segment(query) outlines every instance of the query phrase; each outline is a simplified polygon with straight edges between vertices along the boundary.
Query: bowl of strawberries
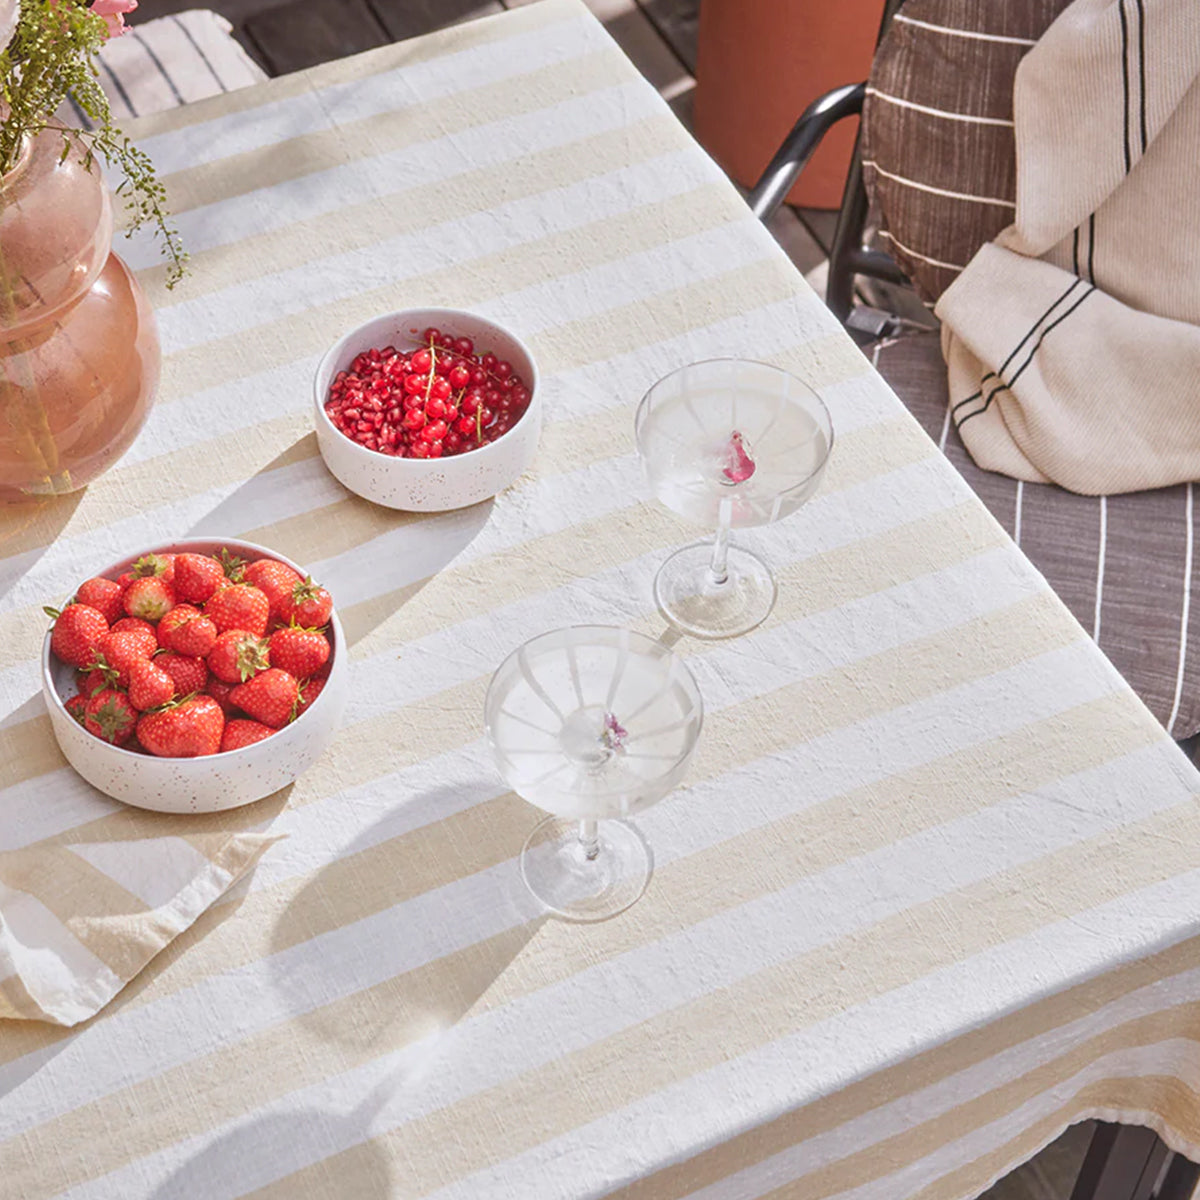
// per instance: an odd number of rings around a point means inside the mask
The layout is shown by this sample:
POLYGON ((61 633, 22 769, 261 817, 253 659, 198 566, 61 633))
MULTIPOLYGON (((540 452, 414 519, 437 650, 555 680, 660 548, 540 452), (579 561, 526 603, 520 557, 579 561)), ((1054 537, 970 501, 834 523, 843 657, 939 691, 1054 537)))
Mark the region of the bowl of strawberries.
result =
POLYGON ((348 666, 344 634, 329 593, 287 558, 250 543, 228 539, 186 541, 135 554, 82 583, 61 610, 47 609, 54 622, 45 639, 42 658, 43 691, 56 740, 73 769, 105 794, 138 807, 167 812, 213 812, 254 802, 291 783, 323 753, 336 732, 346 703, 348 666))
POLYGON ((315 375, 314 418, 320 452, 333 475, 351 491, 379 505, 409 511, 442 511, 479 503, 511 484, 533 461, 542 424, 537 367, 527 347, 514 333, 491 321, 463 310, 433 308, 396 311, 364 323, 343 336, 325 355, 315 375))

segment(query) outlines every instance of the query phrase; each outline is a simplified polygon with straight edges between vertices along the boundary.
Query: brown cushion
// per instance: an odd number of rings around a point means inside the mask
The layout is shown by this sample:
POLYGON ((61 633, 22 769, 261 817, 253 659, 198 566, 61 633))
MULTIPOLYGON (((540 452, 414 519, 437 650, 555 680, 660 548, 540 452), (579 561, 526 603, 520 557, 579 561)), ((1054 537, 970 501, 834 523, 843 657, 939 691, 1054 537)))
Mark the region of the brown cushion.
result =
POLYGON ((947 415, 949 401, 945 368, 936 333, 902 338, 876 346, 878 368, 901 399, 1050 584, 1087 631, 1095 636, 1104 652, 1170 733, 1179 740, 1200 732, 1200 606, 1188 603, 1192 589, 1200 596, 1200 556, 1190 555, 1192 485, 1110 497, 1084 497, 1053 486, 1025 483, 978 468, 971 459, 947 415))
POLYGON ((880 235, 925 300, 935 301, 977 250, 1012 222, 1015 209, 1015 143, 1012 122, 1013 81, 1018 62, 1070 0, 906 0, 878 49, 870 76, 862 126, 864 180, 881 219, 880 235))

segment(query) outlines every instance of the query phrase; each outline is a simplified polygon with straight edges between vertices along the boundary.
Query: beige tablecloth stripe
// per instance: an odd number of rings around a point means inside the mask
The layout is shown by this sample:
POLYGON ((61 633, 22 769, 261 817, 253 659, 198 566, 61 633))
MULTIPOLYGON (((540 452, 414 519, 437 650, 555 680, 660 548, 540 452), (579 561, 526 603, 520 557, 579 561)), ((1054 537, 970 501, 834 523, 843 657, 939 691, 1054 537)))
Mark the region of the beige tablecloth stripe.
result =
MULTIPOLYGON (((443 886, 503 860, 518 848, 528 811, 511 794, 335 862, 314 877, 305 876, 236 901, 242 919, 237 928, 221 925, 221 903, 197 926, 195 935, 185 934, 164 955, 163 966, 183 955, 182 972, 171 978, 171 989, 188 986, 218 971, 246 963, 360 919, 409 897, 443 886), (424 852, 420 871, 405 865, 417 844, 427 847, 436 834, 438 853, 424 852)), ((699 764, 693 778, 701 779, 784 748, 800 736, 810 739, 885 711, 897 699, 863 692, 858 676, 867 664, 856 664, 712 716, 717 732, 709 761, 699 764), (748 720, 758 729, 753 738, 737 737, 732 733, 748 720), (798 705, 783 718, 773 713, 794 698, 798 705)), ((482 677, 437 698, 434 706, 402 710, 401 717, 433 752, 466 742, 475 734, 472 698, 481 698, 487 681, 482 677), (449 714, 457 716, 458 729, 444 730, 449 714)), ((971 642, 971 652, 957 657, 953 673, 940 678, 946 687, 1059 645, 1064 630, 1049 628, 1049 641, 1012 644, 989 662, 986 655, 1005 640, 1001 617, 970 623, 959 632, 971 642), (979 633, 991 633, 993 643, 979 646, 979 633)), ((888 552, 909 561, 909 569, 935 569, 941 562, 921 557, 937 547, 952 561, 984 548, 996 536, 995 527, 976 505, 955 511, 955 518, 973 523, 979 542, 920 537, 928 528, 893 536, 888 552)), ((806 582, 797 569, 788 605, 794 618, 826 610, 854 597, 841 570, 849 554, 835 552, 832 563, 812 559, 804 563, 806 582)), ((328 795, 334 778, 351 787, 398 768, 397 760, 364 764, 352 748, 319 765, 294 787, 289 802, 294 808, 328 795)), ((879 663, 900 678, 919 670, 929 640, 883 655, 879 663)), ((1052 613, 1054 600, 1041 595, 1017 607, 1023 611, 1052 613)), ((910 699, 916 699, 939 681, 935 671, 924 688, 915 679, 910 699)), ((163 995, 160 981, 140 997, 142 1002, 163 995)), ((1125 696, 1120 705, 1127 719, 1136 709, 1125 696)), ((1098 739, 1090 743, 1099 756, 1111 742, 1098 739)), ((712 647, 694 643, 680 648, 696 654, 712 647)), ((372 736, 359 734, 353 746, 372 744, 372 736)), ((373 723, 384 729, 391 718, 373 723)))
MULTIPOLYGON (((80 1150, 57 1155, 64 1183, 80 1181, 97 1170, 110 1170, 161 1143, 165 1135, 181 1136, 178 1111, 156 1109, 152 1098, 163 1093, 210 1095, 202 1120, 211 1125, 254 1110, 288 1091, 393 1050, 429 1032, 429 996, 476 996, 471 979, 493 979, 490 956, 473 947, 452 964, 441 960, 420 971, 281 1024, 226 1049, 120 1091, 39 1127, 39 1135, 80 1150), (144 1118, 101 1152, 87 1143, 86 1130, 115 1121, 126 1111, 143 1112, 144 1118), (274 1075, 268 1067, 285 1044, 302 1048, 301 1064, 274 1075), (215 1085, 237 1079, 237 1087, 221 1089, 215 1085), (330 1041, 326 1033, 336 1028, 342 1035, 330 1041)), ((689 1005, 688 1034, 678 1029, 672 1012, 578 1053, 590 1076, 609 1080, 582 1104, 626 1103, 649 1084, 631 1064, 647 1062, 647 1070, 674 1072, 685 1062, 695 1071, 755 1045, 734 1042, 772 1026, 765 1018, 780 1005, 810 1023, 896 985, 897 980, 878 976, 868 964, 879 963, 878 947, 898 944, 930 905, 949 905, 963 914, 982 910, 1001 915, 986 923, 966 921, 948 932, 938 960, 921 964, 930 970, 1039 926, 1050 916, 1071 912, 1070 855, 1058 853, 893 917, 689 1005), (708 1052, 671 1053, 663 1038, 692 1037, 712 1043, 708 1052), (759 1014, 751 1030, 727 1016, 738 1010, 759 1014), (1031 892, 1046 897, 1045 908, 1021 909, 1022 898, 1031 892), (832 964, 840 963, 832 993, 824 992, 832 964)), ((487 1111, 511 1112, 517 1102, 537 1109, 520 1127, 544 1134, 557 1119, 582 1124, 587 1114, 563 1111, 556 1079, 574 1069, 565 1059, 422 1120, 430 1127, 418 1143, 444 1149, 454 1123, 485 1120, 487 1111)), ((1200 826, 1200 814, 1191 804, 1146 822, 1135 851, 1114 874, 1111 895, 1117 896, 1189 864, 1200 864, 1200 847, 1179 836, 1171 854, 1161 855, 1159 842, 1200 826)), ((792 829, 770 827, 755 833, 755 845, 725 846, 725 854, 676 868, 666 882, 665 906, 681 901, 680 924, 694 924, 708 915, 695 891, 701 872, 716 857, 733 880, 744 873, 746 863, 761 861, 768 848, 785 844, 792 829), (672 896, 672 878, 694 894, 672 896)), ((525 954, 497 978, 471 1016, 547 985, 560 972, 546 969, 542 954, 525 954)), ((595 964, 600 948, 582 944, 552 924, 513 934, 535 948, 545 940, 544 958, 556 961, 562 953, 575 957, 575 971, 595 964)), ((851 827, 841 847, 805 849, 796 842, 797 868, 764 881, 764 891, 802 877, 855 851, 851 827)), ((379 878, 384 873, 358 861, 345 881, 324 879, 309 885, 313 912, 327 912, 347 897, 350 878, 379 878)), ((1071 851, 1083 858, 1112 854, 1115 840, 1107 834, 1071 851)), ((345 1168, 349 1195, 368 1187, 347 1161, 345 1168)), ((426 1191, 446 1179, 418 1179, 409 1150, 410 1182, 426 1191)), ((645 944, 668 931, 636 926, 637 942, 645 944)), ((418 864, 389 843, 394 858, 391 869, 418 864)), ((837 804, 840 821, 860 797, 846 796, 837 804)), ((435 881, 417 878, 412 888, 429 891, 435 881)), ((631 931, 615 925, 611 936, 623 942, 631 931)), ((272 942, 276 952, 288 944, 284 933, 272 942)), ((458 1021, 468 1014, 464 1010, 438 1016, 458 1021)), ((950 761, 941 762, 938 782, 943 784, 950 761)), ((334 919, 342 926, 354 918, 342 911, 334 919)), ((1118 722, 1112 729, 1118 739, 1129 734, 1118 722)), ((438 1151, 436 1169, 451 1169, 438 1151)), ((446 853, 469 840, 448 841, 446 853)), ((192 1125, 187 1133, 204 1133, 206 1125, 192 1125)), ((898 960, 891 969, 902 974, 907 964, 898 960)), ((287 1195, 288 1181, 282 1181, 276 1194, 287 1195)), ((309 918, 303 910, 293 918, 298 923, 309 918)), ((503 826, 493 817, 493 836, 503 826)), ((465 1175, 470 1163, 452 1169, 465 1175)), ((602 947, 607 928, 597 930, 602 947)), ((711 889, 721 891, 718 876, 711 889)))
MULTIPOLYGON (((274 272, 285 262, 291 270, 333 255, 369 248, 384 240, 415 233, 481 212, 479 195, 496 185, 496 169, 489 166, 420 185, 404 187, 385 197, 374 196, 312 219, 302 220, 239 240, 236 244, 200 249, 193 253, 187 288, 163 289, 166 266, 151 266, 138 273, 143 285, 155 289, 156 307, 162 310, 274 272)), ((571 144, 569 155, 559 146, 529 153, 504 165, 504 203, 532 197, 680 150, 687 144, 673 115, 661 114, 647 117, 630 126, 582 137, 571 144)))
MULTIPOLYGON (((450 567, 410 586, 434 588, 440 604, 423 610, 426 619, 419 626, 395 604, 385 609, 404 623, 403 639, 411 640, 441 628, 448 612, 468 614, 461 590, 470 585, 470 605, 497 608, 529 594, 528 578, 514 570, 514 556, 545 564, 552 574, 539 578, 539 590, 548 591, 579 576, 565 567, 571 560, 563 551, 584 536, 602 566, 615 566, 655 549, 665 548, 686 535, 686 527, 658 506, 643 502, 636 504, 617 522, 610 513, 589 527, 578 525, 562 534, 550 534, 459 568, 450 567)), ((299 562, 316 562, 422 519, 419 515, 383 509, 351 495, 333 505, 263 527, 236 531, 235 536, 270 546, 299 562)), ((851 433, 844 438, 854 452, 831 467, 824 494, 858 486, 889 471, 929 458, 934 449, 910 420, 902 419, 851 433)), ((10 787, 62 767, 66 763, 48 734, 48 717, 38 717, 0 731, 0 785, 10 787)), ((548 468, 540 477, 569 471, 608 457, 618 422, 608 413, 597 422, 599 436, 562 442, 562 457, 550 452, 538 459, 548 468)), ((377 624, 365 646, 352 635, 354 612, 351 608, 348 635, 355 657, 363 657, 392 642, 394 630, 377 624)), ((45 623, 44 615, 30 613, 30 619, 45 623)))
POLYGON ((1058 918, 1090 908, 1094 899, 1072 877, 1079 866, 1111 865, 1110 899, 1200 865, 1200 810, 1191 802, 1121 831, 1120 836, 1104 835, 924 905, 915 906, 864 931, 762 973, 529 1072, 512 1081, 406 1123, 395 1135, 383 1134, 251 1193, 258 1200, 278 1200, 319 1191, 334 1179, 351 1194, 378 1186, 376 1144, 395 1139, 394 1151, 406 1162, 406 1186, 417 1196, 496 1163, 526 1147, 581 1126, 609 1111, 759 1046, 773 1029, 813 1023, 911 979, 915 964, 925 974, 1040 927, 1051 912, 1058 918), (943 914, 950 903, 961 915, 988 912, 989 921, 947 924, 943 945, 922 945, 919 965, 886 952, 897 945, 918 946, 916 932, 930 909, 943 914), (454 1131, 486 1124, 498 1111, 505 1114, 506 1139, 503 1148, 457 1138, 454 1131), (585 1091, 571 1088, 570 1080, 584 1076, 597 1085, 585 1091), (1032 910, 1023 899, 1032 893, 1045 901, 1032 910), (753 1012, 753 1023, 739 1018, 753 1012))
MULTIPOLYGON (((1200 938, 1194 938, 1123 966, 1098 979, 1041 999, 1024 1009, 851 1084, 831 1096, 776 1118, 700 1155, 669 1166, 611 1194, 611 1200, 682 1200, 693 1192, 869 1112, 884 1101, 919 1092, 1023 1042, 1050 1034, 1083 1016, 1200 965, 1200 938)), ((1007 1158, 1008 1164, 1028 1157, 1067 1125, 1086 1116, 1085 1105, 1073 1105, 1022 1142, 1018 1152, 1007 1158)), ((986 1175, 987 1167, 976 1173, 974 1162, 968 1165, 970 1185, 947 1191, 946 1196, 964 1196, 987 1187, 987 1179, 977 1187, 974 1180, 986 1175)))

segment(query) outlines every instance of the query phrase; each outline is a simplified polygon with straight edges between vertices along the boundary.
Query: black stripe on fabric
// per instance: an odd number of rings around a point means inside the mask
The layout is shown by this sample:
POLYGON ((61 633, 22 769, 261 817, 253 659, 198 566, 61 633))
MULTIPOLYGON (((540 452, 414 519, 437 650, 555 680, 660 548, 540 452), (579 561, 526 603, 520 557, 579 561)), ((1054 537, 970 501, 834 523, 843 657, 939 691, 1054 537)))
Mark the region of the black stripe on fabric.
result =
POLYGON ((1128 23, 1125 10, 1125 0, 1119 0, 1118 7, 1120 21, 1122 56, 1122 80, 1124 105, 1123 122, 1124 144, 1124 164, 1126 175, 1131 169, 1132 161, 1130 141, 1130 96, 1129 39, 1128 23))
POLYGON ((957 424, 959 431, 964 422, 986 411, 995 397, 1001 392, 1010 389, 1033 361, 1039 348, 1049 332, 1066 320, 1097 289, 1090 285, 1087 290, 1066 311, 1061 314, 1043 330, 1030 352, 1026 360, 1007 383, 1001 383, 989 394, 984 404, 978 409, 964 416, 957 424))
POLYGON ((172 15, 171 20, 183 33, 212 75, 222 92, 227 92, 228 88, 215 69, 212 63, 192 33, 178 15, 172 15))
POLYGON ((1094 256, 1096 223, 1095 212, 1089 216, 1088 229, 1089 227, 1088 244, 1087 269, 1088 282, 1095 285, 1094 266, 1094 256))
POLYGON ((1146 107, 1146 70, 1144 25, 1145 19, 1144 0, 1136 0, 1138 15, 1138 38, 1140 133, 1141 152, 1145 154, 1148 144, 1148 137, 1146 107))
POLYGON ((134 39, 150 58, 153 64, 168 86, 177 103, 182 106, 185 102, 173 79, 166 70, 161 60, 151 47, 136 29, 131 29, 134 39))
POLYGON ((1078 226, 1074 229, 1073 240, 1072 256, 1073 268, 1073 273, 1078 277, 1080 273, 1079 252, 1080 231, 1078 226))
POLYGON ((102 56, 97 56, 97 60, 108 76, 117 92, 119 97, 129 110, 130 114, 135 117, 140 115, 132 103, 121 81, 104 60, 102 56))
POLYGON ((982 396, 982 386, 989 378, 998 378, 1035 333, 1041 325, 1066 298, 1081 281, 1076 279, 1051 305, 1038 319, 1000 366, 997 372, 988 372, 981 377, 981 389, 952 406, 951 411, 952 416, 961 407, 982 396))

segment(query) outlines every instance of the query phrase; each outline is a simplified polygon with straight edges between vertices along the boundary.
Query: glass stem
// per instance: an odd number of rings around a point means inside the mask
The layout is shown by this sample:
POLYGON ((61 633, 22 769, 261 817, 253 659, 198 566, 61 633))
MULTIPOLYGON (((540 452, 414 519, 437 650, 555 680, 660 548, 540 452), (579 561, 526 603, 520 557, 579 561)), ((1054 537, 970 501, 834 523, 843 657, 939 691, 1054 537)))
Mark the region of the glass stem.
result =
POLYGON ((596 820, 585 820, 580 820, 579 835, 579 840, 585 856, 588 861, 594 861, 599 855, 598 825, 596 820))
POLYGON ((728 580, 728 569, 727 565, 729 542, 729 525, 723 511, 721 522, 717 529, 709 569, 709 581, 712 586, 723 586, 728 580))

